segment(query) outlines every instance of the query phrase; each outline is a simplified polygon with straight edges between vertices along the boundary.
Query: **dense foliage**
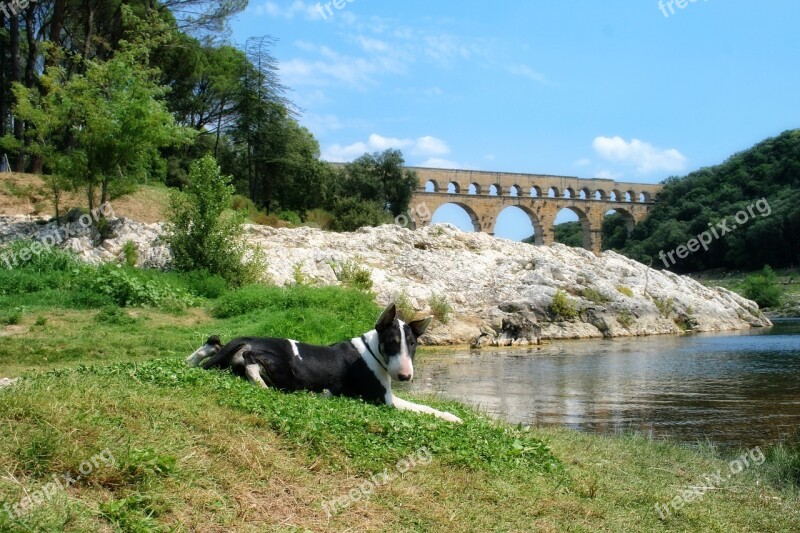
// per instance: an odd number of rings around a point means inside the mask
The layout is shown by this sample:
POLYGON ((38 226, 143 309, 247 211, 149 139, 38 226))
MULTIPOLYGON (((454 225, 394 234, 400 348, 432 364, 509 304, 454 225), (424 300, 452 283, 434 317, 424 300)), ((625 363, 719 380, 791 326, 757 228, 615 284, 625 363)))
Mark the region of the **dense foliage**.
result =
POLYGON ((800 224, 800 130, 792 130, 765 141, 746 151, 736 154, 720 165, 699 170, 681 178, 673 177, 666 180, 664 189, 647 219, 638 225, 621 250, 625 255, 660 268, 665 266, 658 252, 670 252, 706 231, 716 228, 717 237, 712 238, 707 251, 702 248, 684 258, 676 259, 673 271, 688 272, 719 268, 759 269, 766 264, 779 268, 795 265, 800 261, 800 242, 795 233, 800 224), (718 223, 726 224, 728 231, 722 229, 718 223))
POLYGON ((174 268, 186 272, 201 270, 223 277, 232 285, 238 286, 258 281, 265 265, 259 250, 246 244, 243 224, 244 218, 241 212, 225 212, 232 200, 233 188, 229 183, 230 179, 222 175, 216 161, 208 155, 193 164, 190 173, 190 183, 185 192, 175 191, 171 198, 171 219, 167 229, 166 240, 172 252, 174 268))
POLYGON ((58 215, 62 193, 76 188, 86 193, 89 208, 132 190, 137 183, 158 180, 175 187, 188 187, 192 162, 212 154, 231 179, 236 192, 252 200, 251 220, 269 224, 281 219, 295 224, 308 222, 330 229, 348 230, 389 221, 406 208, 417 179, 402 168, 403 156, 394 150, 368 155, 340 169, 321 161, 319 145, 314 136, 297 122, 299 111, 286 97, 287 89, 278 78, 278 63, 270 52, 277 40, 269 36, 251 38, 239 48, 225 40, 229 19, 247 6, 245 0, 161 0, 153 2, 115 0, 77 4, 61 0, 41 0, 0 12, 0 148, 9 155, 15 172, 43 173, 58 215))

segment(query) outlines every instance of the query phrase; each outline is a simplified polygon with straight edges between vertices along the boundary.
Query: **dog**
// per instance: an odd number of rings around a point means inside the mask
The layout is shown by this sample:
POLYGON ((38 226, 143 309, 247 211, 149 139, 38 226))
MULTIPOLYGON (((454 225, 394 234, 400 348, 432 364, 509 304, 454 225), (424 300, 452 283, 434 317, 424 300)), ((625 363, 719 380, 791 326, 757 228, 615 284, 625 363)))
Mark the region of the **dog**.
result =
POLYGON ((462 423, 458 416, 399 398, 392 393, 391 380, 412 381, 414 372, 413 363, 418 339, 430 325, 432 317, 405 323, 397 317, 396 305, 392 303, 381 314, 372 330, 358 337, 328 346, 316 346, 289 339, 275 338, 240 337, 222 345, 218 336, 212 336, 185 360, 188 366, 209 369, 229 369, 235 374, 262 388, 272 387, 285 391, 303 390, 359 398, 371 403, 388 405, 398 409, 429 414, 449 422, 462 423))

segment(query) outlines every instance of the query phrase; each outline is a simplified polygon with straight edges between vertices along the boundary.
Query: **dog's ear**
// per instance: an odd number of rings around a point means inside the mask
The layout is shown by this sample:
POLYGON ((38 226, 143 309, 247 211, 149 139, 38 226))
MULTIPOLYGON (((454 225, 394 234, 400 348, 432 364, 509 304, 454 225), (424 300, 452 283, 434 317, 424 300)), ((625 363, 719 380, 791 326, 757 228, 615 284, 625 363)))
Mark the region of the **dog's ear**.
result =
POLYGON ((417 338, 424 334, 431 322, 433 317, 429 316, 423 319, 411 322, 408 324, 414 334, 417 338))
POLYGON ((376 323, 376 329, 384 329, 390 327, 395 319, 397 314, 395 302, 391 302, 381 314, 378 319, 376 323))

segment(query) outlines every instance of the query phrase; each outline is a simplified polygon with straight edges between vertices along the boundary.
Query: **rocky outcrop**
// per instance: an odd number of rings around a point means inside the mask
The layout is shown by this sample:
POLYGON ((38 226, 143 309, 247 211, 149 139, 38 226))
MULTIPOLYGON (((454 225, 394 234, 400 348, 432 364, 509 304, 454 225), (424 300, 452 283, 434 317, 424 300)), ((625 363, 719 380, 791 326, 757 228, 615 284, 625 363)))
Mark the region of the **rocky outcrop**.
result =
MULTIPOLYGON (((558 245, 542 247, 499 239, 483 233, 465 233, 450 225, 438 225, 414 231, 389 225, 350 233, 332 233, 310 228, 284 229, 248 225, 249 239, 265 250, 269 262, 267 276, 278 285, 294 283, 299 278, 318 285, 340 284, 337 274, 344 263, 357 264, 369 270, 378 303, 383 304, 402 297, 420 314, 430 312, 431 297, 444 297, 453 308, 448 324, 437 323, 422 340, 429 344, 518 345, 537 343, 541 339, 570 339, 680 333, 686 331, 719 331, 771 325, 755 304, 725 289, 706 287, 690 278, 655 270, 613 252, 605 252, 599 257, 585 250, 558 245), (557 292, 560 306, 553 305, 557 292)), ((123 246, 128 240, 136 242, 141 266, 163 268, 169 263, 169 252, 160 239, 162 226, 117 219, 112 224, 113 237, 95 247, 89 235, 74 236, 62 243, 88 262, 120 260, 123 246)), ((0 219, 0 239, 21 235, 32 237, 49 229, 34 222, 12 221, 0 219)))

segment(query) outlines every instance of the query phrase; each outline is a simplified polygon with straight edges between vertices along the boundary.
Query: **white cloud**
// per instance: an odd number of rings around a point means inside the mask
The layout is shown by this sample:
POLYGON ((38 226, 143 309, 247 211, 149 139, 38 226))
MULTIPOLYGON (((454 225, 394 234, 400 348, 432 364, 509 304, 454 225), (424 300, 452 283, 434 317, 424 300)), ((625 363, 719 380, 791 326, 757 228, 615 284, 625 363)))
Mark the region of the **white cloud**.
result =
POLYGON ((430 136, 425 136, 417 139, 416 144, 412 153, 416 155, 447 155, 450 151, 448 145, 440 139, 430 136))
POLYGON ((319 9, 317 3, 307 3, 302 0, 296 0, 285 5, 269 0, 264 3, 255 7, 255 15, 266 15, 275 18, 281 18, 289 20, 298 15, 302 16, 308 20, 317 20, 322 18, 322 14, 319 9))
POLYGON ((457 169, 461 169, 466 167, 454 161, 433 157, 435 158, 430 158, 424 161, 417 166, 428 168, 457 169))
POLYGON ((448 161, 437 159, 433 156, 444 155, 448 154, 450 150, 447 144, 442 140, 432 136, 425 136, 414 139, 405 139, 386 137, 374 133, 369 136, 366 142, 361 141, 345 146, 338 144, 334 144, 323 150, 322 159, 332 162, 345 162, 350 161, 364 154, 391 149, 398 149, 419 156, 432 156, 428 161, 452 163, 448 161))
POLYGON ((687 160, 677 149, 662 149, 637 139, 633 139, 629 142, 618 136, 612 137, 599 136, 593 140, 593 147, 597 154, 609 161, 635 166, 637 171, 644 174, 656 172, 675 172, 684 170, 687 160))
POLYGON ((591 164, 591 160, 587 158, 581 158, 574 163, 574 166, 579 167, 589 166, 591 164))
POLYGON ((544 75, 536 71, 532 68, 526 65, 520 64, 514 64, 507 67, 507 71, 514 75, 524 77, 536 82, 541 83, 545 83, 548 81, 544 75))

